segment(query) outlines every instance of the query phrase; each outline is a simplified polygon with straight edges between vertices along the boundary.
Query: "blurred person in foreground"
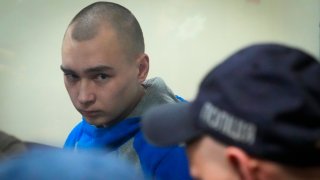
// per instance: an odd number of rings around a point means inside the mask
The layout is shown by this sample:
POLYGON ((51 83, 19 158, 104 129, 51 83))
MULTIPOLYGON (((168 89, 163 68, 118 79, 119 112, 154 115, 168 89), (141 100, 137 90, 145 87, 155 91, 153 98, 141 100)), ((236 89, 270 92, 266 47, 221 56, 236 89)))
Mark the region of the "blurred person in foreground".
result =
POLYGON ((148 144, 140 130, 140 117, 150 107, 162 104, 180 102, 179 97, 175 96, 161 78, 155 78, 146 80, 149 68, 149 58, 145 51, 143 34, 140 26, 134 15, 126 8, 118 4, 110 2, 96 2, 82 9, 72 20, 65 33, 62 46, 62 60, 61 69, 64 74, 64 83, 74 106, 82 116, 82 120, 70 133, 65 143, 64 148, 79 150, 84 149, 104 149, 130 161, 135 164, 137 168, 153 178, 167 180, 185 180, 190 179, 185 149, 177 146, 161 148, 148 144))
POLYGON ((59 149, 47 149, 37 148, 18 155, 13 158, 0 162, 0 180, 9 180, 32 179, 51 180, 80 179, 101 180, 105 179, 110 180, 142 180, 144 179, 143 175, 136 171, 133 165, 128 162, 111 155, 105 155, 105 153, 99 151, 83 152, 76 152, 59 149))
POLYGON ((142 119, 142 129, 149 141, 159 146, 169 146, 177 144, 186 144, 191 174, 195 179, 207 180, 220 179, 232 180, 236 179, 251 180, 320 180, 320 64, 312 57, 306 53, 296 48, 275 44, 258 44, 241 49, 216 67, 205 77, 200 86, 197 96, 191 104, 177 104, 163 105, 150 109, 142 119))

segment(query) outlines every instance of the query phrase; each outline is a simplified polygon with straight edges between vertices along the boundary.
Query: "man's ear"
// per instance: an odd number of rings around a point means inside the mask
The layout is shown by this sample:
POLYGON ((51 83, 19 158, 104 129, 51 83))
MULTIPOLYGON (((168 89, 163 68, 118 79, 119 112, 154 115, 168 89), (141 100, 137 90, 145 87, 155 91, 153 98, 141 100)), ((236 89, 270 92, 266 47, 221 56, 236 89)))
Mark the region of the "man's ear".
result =
POLYGON ((140 83, 142 83, 146 80, 149 70, 149 59, 148 55, 143 53, 143 54, 140 55, 137 61, 138 69, 138 79, 140 83))
POLYGON ((256 178, 256 172, 258 168, 256 160, 252 158, 241 149, 233 146, 231 146, 226 148, 226 157, 228 162, 235 172, 236 173, 238 174, 239 179, 244 180, 255 180, 256 178))

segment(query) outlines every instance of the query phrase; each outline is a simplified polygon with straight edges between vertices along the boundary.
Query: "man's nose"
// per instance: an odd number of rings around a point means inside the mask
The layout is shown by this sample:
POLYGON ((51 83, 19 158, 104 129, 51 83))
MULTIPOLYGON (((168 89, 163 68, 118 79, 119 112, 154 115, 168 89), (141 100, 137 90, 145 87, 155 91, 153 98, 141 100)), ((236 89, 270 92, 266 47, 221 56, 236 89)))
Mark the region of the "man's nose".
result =
POLYGON ((78 100, 81 104, 85 105, 89 105, 91 104, 95 101, 95 97, 93 85, 88 81, 84 80, 80 83, 80 87, 78 96, 78 100))

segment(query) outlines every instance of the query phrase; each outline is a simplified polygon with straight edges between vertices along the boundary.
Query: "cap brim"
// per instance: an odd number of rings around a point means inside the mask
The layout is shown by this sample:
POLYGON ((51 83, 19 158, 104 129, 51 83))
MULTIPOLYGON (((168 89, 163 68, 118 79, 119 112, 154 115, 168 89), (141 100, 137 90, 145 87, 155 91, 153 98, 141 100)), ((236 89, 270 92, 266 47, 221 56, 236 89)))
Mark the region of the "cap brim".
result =
POLYGON ((168 104, 162 105, 155 107, 150 108, 142 117, 142 130, 148 141, 153 144, 160 146, 168 146, 183 143, 196 137, 201 134, 200 130, 195 127, 195 121, 190 114, 190 103, 176 103, 174 104, 168 104))

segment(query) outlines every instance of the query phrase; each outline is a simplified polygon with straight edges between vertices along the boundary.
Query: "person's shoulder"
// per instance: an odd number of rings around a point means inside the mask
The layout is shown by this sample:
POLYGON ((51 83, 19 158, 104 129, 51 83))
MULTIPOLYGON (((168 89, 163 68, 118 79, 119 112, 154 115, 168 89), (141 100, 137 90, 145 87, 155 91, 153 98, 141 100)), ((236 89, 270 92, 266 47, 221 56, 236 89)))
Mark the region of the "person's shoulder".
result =
POLYGON ((151 144, 145 139, 144 134, 140 131, 135 135, 134 140, 134 146, 137 151, 142 151, 146 153, 150 152, 151 153, 156 153, 165 154, 174 149, 178 149, 182 148, 178 146, 164 147, 159 147, 151 144))
POLYGON ((152 175, 157 177, 161 179, 187 179, 185 180, 191 179, 189 173, 188 166, 188 162, 186 154, 184 147, 177 146, 163 147, 158 147, 148 143, 143 135, 144 134, 140 132, 135 136, 134 147, 139 156, 142 167, 146 172, 150 172, 152 175))
POLYGON ((165 160, 166 159, 171 161, 175 161, 175 159, 180 159, 181 157, 185 158, 186 156, 185 149, 182 147, 176 146, 164 147, 160 147, 150 144, 145 138, 142 132, 140 132, 136 134, 134 141, 134 147, 139 156, 141 161, 149 166, 154 166, 159 165, 160 162, 165 160))
POLYGON ((8 134, 7 133, 0 130, 0 160, 9 157, 14 156, 16 155, 24 152, 27 151, 27 147, 25 143, 21 140, 12 135, 8 134))

